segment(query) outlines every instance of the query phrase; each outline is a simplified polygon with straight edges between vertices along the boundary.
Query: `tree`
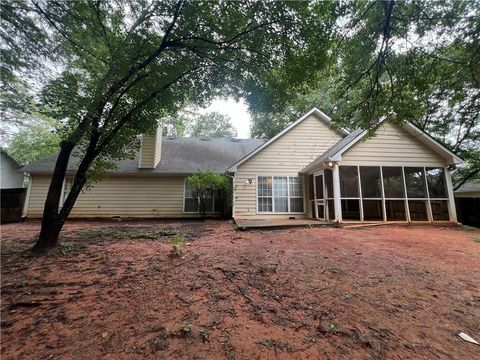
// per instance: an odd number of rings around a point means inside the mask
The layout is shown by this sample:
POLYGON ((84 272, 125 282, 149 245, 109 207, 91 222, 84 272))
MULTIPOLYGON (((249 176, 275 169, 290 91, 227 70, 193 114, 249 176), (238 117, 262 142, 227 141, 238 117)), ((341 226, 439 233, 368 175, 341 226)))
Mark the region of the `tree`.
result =
POLYGON ((201 114, 197 115, 190 126, 189 131, 192 137, 205 138, 235 138, 237 135, 236 129, 232 125, 230 117, 217 112, 209 112, 211 113, 201 114))
POLYGON ((28 164, 39 160, 49 155, 53 154, 57 151, 60 141, 59 135, 55 131, 55 127, 51 119, 42 119, 36 118, 36 121, 31 123, 29 126, 22 127, 19 131, 14 133, 8 147, 8 151, 22 164, 28 164))
POLYGON ((350 2, 346 4, 337 26, 328 69, 323 69, 313 77, 309 89, 290 90, 289 101, 264 102, 266 106, 258 106, 253 118, 252 134, 269 137, 312 105, 328 110, 336 125, 349 129, 360 127, 373 131, 382 116, 392 111, 397 113, 399 121, 409 121, 430 134, 450 149, 468 161, 468 166, 453 173, 457 188, 464 181, 480 178, 480 164, 476 151, 480 146, 480 36, 480 6, 476 1, 425 1, 400 2, 394 1, 350 2))
POLYGON ((199 172, 187 177, 186 182, 187 186, 191 189, 194 198, 199 198, 199 205, 198 209, 203 218, 207 217, 208 206, 212 204, 211 200, 216 196, 218 196, 224 200, 226 207, 230 204, 232 195, 232 182, 230 178, 226 176, 207 171, 208 172, 199 172))
MULTIPOLYGON (((131 156, 139 145, 135 135, 154 131, 156 119, 175 114, 186 101, 200 106, 216 95, 246 97, 253 101, 262 88, 271 86, 272 74, 279 76, 284 84, 300 85, 317 69, 325 65, 325 53, 316 50, 330 48, 330 30, 334 27, 338 5, 334 2, 224 2, 136 0, 100 1, 11 0, 2 2, 3 24, 2 38, 9 53, 16 56, 2 57, 8 66, 35 71, 30 64, 45 65, 40 71, 42 75, 30 90, 42 105, 45 114, 62 122, 60 149, 45 202, 41 231, 34 250, 40 250, 57 245, 59 234, 82 188, 116 160, 131 156), (69 195, 60 207, 59 200, 69 158, 75 150, 80 159, 69 195)), ((10 79, 2 78, 7 84, 10 79)))

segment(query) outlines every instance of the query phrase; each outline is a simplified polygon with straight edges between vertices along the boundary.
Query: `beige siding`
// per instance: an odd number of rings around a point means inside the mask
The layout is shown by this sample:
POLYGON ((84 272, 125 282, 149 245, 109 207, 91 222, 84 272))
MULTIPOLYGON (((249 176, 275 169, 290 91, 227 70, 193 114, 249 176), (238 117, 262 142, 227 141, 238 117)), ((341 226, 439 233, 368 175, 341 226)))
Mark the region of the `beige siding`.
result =
POLYGON ((256 214, 256 183, 246 184, 247 179, 254 178, 259 175, 279 175, 298 176, 298 172, 342 138, 313 114, 307 118, 250 159, 238 167, 235 179, 234 217, 238 219, 251 219, 286 218, 293 216, 300 218, 307 215, 294 215, 256 214))
POLYGON ((160 160, 161 155, 161 151, 162 133, 161 129, 157 129, 157 130, 154 136, 146 135, 142 135, 142 144, 140 162, 139 167, 144 168, 155 168, 158 164, 160 160))
MULTIPOLYGON (((192 214, 183 214, 184 177, 163 177, 111 176, 98 183, 91 189, 81 193, 69 217, 110 217, 114 216, 131 217, 178 217, 187 216, 191 218, 192 214)), ((50 180, 49 176, 32 175, 33 179, 27 217, 41 217, 50 180)))
POLYGON ((403 166, 446 166, 446 161, 420 141, 397 125, 385 122, 377 131, 375 136, 363 141, 361 140, 342 155, 341 165, 380 165, 403 166))

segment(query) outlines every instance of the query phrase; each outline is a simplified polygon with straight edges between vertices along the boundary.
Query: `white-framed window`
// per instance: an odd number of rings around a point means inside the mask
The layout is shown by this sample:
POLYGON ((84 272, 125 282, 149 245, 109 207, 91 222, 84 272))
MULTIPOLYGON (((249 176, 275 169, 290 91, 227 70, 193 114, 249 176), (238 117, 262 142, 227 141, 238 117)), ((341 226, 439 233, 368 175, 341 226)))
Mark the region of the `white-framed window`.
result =
POLYGON ((257 212, 262 213, 304 213, 303 186, 303 177, 279 176, 257 176, 257 212))
MULTIPOLYGON (((195 213, 199 212, 200 201, 200 197, 194 197, 192 190, 188 186, 186 180, 184 183, 184 212, 191 213, 195 213)), ((211 198, 207 198, 207 213, 224 212, 224 203, 225 205, 224 195, 222 191, 216 191, 211 198)))

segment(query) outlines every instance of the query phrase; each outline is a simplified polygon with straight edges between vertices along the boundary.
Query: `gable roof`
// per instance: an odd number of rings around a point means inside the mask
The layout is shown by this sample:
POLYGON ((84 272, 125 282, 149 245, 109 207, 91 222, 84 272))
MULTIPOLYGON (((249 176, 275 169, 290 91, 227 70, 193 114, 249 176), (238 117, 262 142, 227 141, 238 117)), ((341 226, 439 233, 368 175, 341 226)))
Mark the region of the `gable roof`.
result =
MULTIPOLYGON (((238 166, 245 162, 261 151, 286 133, 291 130, 310 116, 314 114, 318 116, 320 120, 328 126, 331 126, 331 118, 320 110, 318 108, 314 107, 297 120, 291 124, 275 136, 267 141, 256 149, 239 160, 227 169, 230 172, 235 172, 238 166)), ((335 129, 341 136, 345 136, 349 134, 347 130, 341 129, 335 129)))
POLYGON ((19 168, 21 166, 19 162, 11 155, 2 147, 0 145, 0 153, 4 155, 13 162, 15 167, 19 168))
MULTIPOLYGON (((300 173, 307 173, 325 161, 340 161, 342 158, 342 154, 344 153, 362 139, 368 132, 367 130, 357 129, 346 137, 338 142, 328 150, 300 171, 300 173)), ((409 122, 405 122, 399 126, 411 135, 428 147, 447 161, 448 165, 460 164, 464 162, 463 160, 432 137, 425 132, 409 122)), ((385 116, 380 119, 379 126, 388 120, 388 116, 385 116)))
MULTIPOLYGON (((220 173, 224 173, 230 165, 263 144, 267 140, 259 139, 204 139, 184 137, 177 138, 163 137, 162 142, 161 157, 159 165, 155 168, 138 168, 140 152, 138 150, 134 159, 127 159, 116 162, 117 169, 112 171, 108 171, 108 173, 122 174, 159 174, 172 175, 191 174, 200 171, 212 171, 220 173)), ((54 168, 58 153, 47 157, 35 163, 25 166, 24 170, 30 173, 52 173, 54 168)), ((66 171, 73 172, 77 169, 80 158, 72 155, 66 171)))

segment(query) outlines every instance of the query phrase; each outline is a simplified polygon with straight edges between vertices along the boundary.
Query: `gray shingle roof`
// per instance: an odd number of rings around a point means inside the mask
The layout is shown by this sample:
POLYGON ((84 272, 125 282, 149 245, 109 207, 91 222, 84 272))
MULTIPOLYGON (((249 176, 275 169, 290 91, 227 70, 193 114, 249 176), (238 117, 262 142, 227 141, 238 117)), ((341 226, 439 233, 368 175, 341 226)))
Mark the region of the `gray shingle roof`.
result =
POLYGON ((454 193, 476 192, 480 192, 480 183, 468 182, 460 186, 456 191, 455 189, 454 193))
MULTIPOLYGON (((118 161, 116 173, 161 174, 190 174, 199 171, 212 171, 222 173, 226 171, 228 167, 264 143, 267 140, 259 139, 202 139, 185 137, 183 138, 176 138, 162 137, 162 147, 160 164, 155 169, 138 169, 139 153, 138 151, 134 160, 130 159, 118 161)), ((25 166, 24 170, 31 173, 40 172, 48 173, 53 172, 56 159, 59 154, 54 154, 43 159, 35 163, 25 166)), ((78 165, 78 157, 72 156, 67 169, 69 171, 75 171, 78 165)))
POLYGON ((309 164, 303 169, 299 172, 301 173, 305 172, 309 170, 317 165, 321 164, 329 159, 353 141, 364 132, 362 129, 357 129, 351 133, 346 136, 335 144, 325 152, 309 164))

